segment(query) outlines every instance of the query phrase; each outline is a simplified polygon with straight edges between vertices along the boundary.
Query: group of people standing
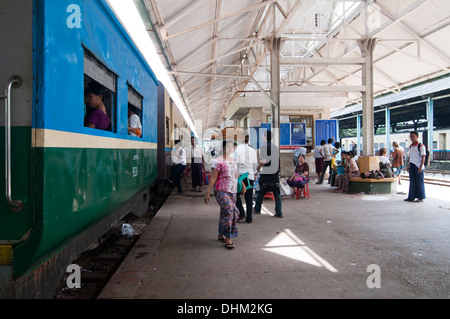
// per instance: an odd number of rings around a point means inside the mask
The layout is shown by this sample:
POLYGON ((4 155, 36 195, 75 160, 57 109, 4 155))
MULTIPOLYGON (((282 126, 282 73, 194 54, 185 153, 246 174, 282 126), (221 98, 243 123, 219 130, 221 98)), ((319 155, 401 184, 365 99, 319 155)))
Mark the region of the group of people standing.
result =
MULTIPOLYGON (((187 169, 187 157, 188 155, 185 148, 182 147, 182 140, 175 140, 175 145, 171 152, 171 161, 172 159, 171 174, 169 180, 175 184, 177 188, 177 195, 182 195, 183 193, 181 185, 181 179, 182 175, 187 169)), ((196 143, 195 137, 191 137, 190 167, 190 172, 192 175, 192 191, 196 192, 200 192, 203 185, 203 171, 204 163, 203 152, 201 146, 196 143)))
MULTIPOLYGON (((220 207, 220 214, 218 232, 218 240, 222 241, 227 249, 235 249, 233 239, 238 236, 237 223, 241 222, 252 223, 253 214, 260 214, 262 202, 267 192, 272 192, 275 199, 275 217, 283 218, 281 195, 279 181, 279 151, 277 146, 271 143, 272 133, 268 130, 264 136, 264 143, 259 154, 259 161, 256 151, 249 144, 249 135, 245 136, 244 144, 238 146, 232 141, 223 140, 222 153, 213 161, 211 179, 203 201, 208 204, 210 200, 210 193, 214 189, 214 196, 220 207), (253 208, 253 187, 258 171, 260 175, 260 190, 256 198, 255 206, 253 208), (246 210, 244 210, 241 194, 245 200, 246 210)), ((408 167, 410 174, 410 190, 408 198, 404 201, 422 201, 425 197, 423 182, 423 173, 426 151, 424 146, 418 143, 418 132, 411 132, 411 143, 408 167)), ((330 168, 329 184, 331 180, 331 167, 336 156, 340 151, 338 142, 333 146, 333 139, 329 139, 326 143, 324 139, 315 150, 315 161, 318 178, 317 184, 322 184, 327 168, 330 168)), ((348 192, 350 178, 361 176, 355 159, 356 153, 352 150, 347 152, 341 152, 344 170, 337 182, 337 192, 348 192)), ((172 179, 178 187, 178 194, 181 194, 180 175, 186 168, 186 151, 181 146, 181 140, 176 140, 176 145, 172 151, 172 159, 174 163, 172 167, 172 179)), ((193 191, 202 186, 203 159, 201 147, 197 146, 193 136, 191 140, 192 151, 191 159, 193 179, 193 191)), ((309 167, 305 160, 305 155, 299 151, 295 172, 288 180, 288 184, 292 187, 303 188, 309 180, 309 167)), ((392 156, 396 177, 400 174, 404 164, 403 160, 404 152, 395 141, 392 156)))
POLYGON ((245 143, 234 148, 234 142, 223 140, 222 155, 215 159, 212 165, 212 174, 210 182, 203 201, 208 204, 210 200, 210 193, 214 188, 214 195, 220 207, 220 215, 218 233, 218 239, 224 242, 227 249, 235 249, 232 239, 238 236, 237 222, 242 222, 251 223, 253 214, 260 214, 262 202, 267 192, 269 191, 273 192, 275 199, 275 205, 276 217, 283 218, 282 209, 281 194, 279 188, 279 154, 278 147, 271 143, 271 132, 267 131, 264 138, 265 143, 261 148, 258 161, 256 151, 248 145, 249 140, 249 136, 245 136, 245 143), (257 196, 254 209, 252 206, 253 202, 253 187, 257 172, 260 172, 260 191, 257 196), (244 211, 240 195, 244 196, 247 208, 246 213, 244 211), (249 177, 242 180, 238 177, 245 174, 249 177), (238 194, 238 185, 241 190, 238 194))
POLYGON ((329 169, 329 173, 328 184, 332 183, 331 182, 332 174, 332 163, 336 158, 336 156, 339 152, 340 143, 335 141, 335 145, 332 144, 334 140, 333 138, 329 138, 328 141, 322 140, 319 146, 317 146, 314 150, 315 163, 316 167, 316 172, 318 176, 318 182, 315 184, 323 184, 324 178, 327 168, 329 169))
POLYGON ((340 143, 336 141, 333 147, 334 138, 330 138, 326 141, 322 140, 319 146, 316 146, 314 153, 316 168, 316 172, 318 176, 318 180, 316 184, 323 184, 324 179, 327 169, 329 170, 328 184, 331 184, 333 180, 337 177, 335 185, 337 186, 336 192, 342 193, 349 191, 349 186, 350 178, 353 177, 359 176, 359 170, 355 159, 356 153, 354 150, 340 152, 340 143), (341 160, 341 167, 344 170, 338 175, 337 156, 340 154, 341 160))
MULTIPOLYGON (((411 146, 409 147, 407 167, 410 179, 410 184, 408 197, 404 201, 413 202, 421 202, 425 199, 424 172, 427 153, 425 146, 418 141, 419 136, 418 132, 414 131, 410 133, 411 146)), ((320 146, 316 146, 314 153, 316 168, 316 172, 318 176, 318 182, 315 184, 322 184, 327 168, 329 168, 329 177, 328 182, 330 185, 333 175, 332 167, 336 156, 339 152, 339 142, 335 142, 335 146, 332 145, 333 139, 329 138, 328 141, 322 140, 320 146)), ((400 175, 405 165, 405 151, 396 140, 392 142, 393 149, 389 159, 387 148, 380 149, 379 161, 392 169, 392 175, 398 179, 398 184, 401 185, 401 180, 400 175)), ((361 175, 355 160, 356 152, 356 145, 354 142, 352 150, 347 152, 341 152, 341 156, 344 169, 344 173, 339 176, 336 192, 344 192, 348 191, 349 182, 351 177, 357 177, 361 175)))

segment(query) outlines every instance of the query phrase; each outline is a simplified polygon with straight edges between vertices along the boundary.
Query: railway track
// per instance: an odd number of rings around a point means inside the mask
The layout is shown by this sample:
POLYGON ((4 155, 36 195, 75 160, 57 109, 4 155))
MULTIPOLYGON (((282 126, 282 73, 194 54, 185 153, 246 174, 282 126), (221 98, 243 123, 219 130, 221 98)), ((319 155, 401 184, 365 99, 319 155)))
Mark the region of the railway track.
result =
MULTIPOLYGON (((439 170, 426 170, 425 173, 424 182, 428 184, 438 185, 443 186, 450 186, 450 173, 449 171, 439 170)), ((400 175, 401 179, 404 180, 409 181, 409 175, 404 173, 400 175)))
POLYGON ((81 288, 77 289, 69 289, 66 282, 69 274, 66 274, 60 281, 59 285, 54 294, 53 299, 96 299, 141 236, 141 233, 150 223, 170 194, 170 189, 163 194, 155 197, 150 206, 149 210, 141 217, 131 214, 126 215, 118 226, 113 228, 99 239, 98 243, 94 244, 83 253, 75 260, 71 263, 80 266, 81 270, 81 288), (133 236, 126 236, 122 235, 122 225, 126 223, 130 224, 134 230, 133 236))

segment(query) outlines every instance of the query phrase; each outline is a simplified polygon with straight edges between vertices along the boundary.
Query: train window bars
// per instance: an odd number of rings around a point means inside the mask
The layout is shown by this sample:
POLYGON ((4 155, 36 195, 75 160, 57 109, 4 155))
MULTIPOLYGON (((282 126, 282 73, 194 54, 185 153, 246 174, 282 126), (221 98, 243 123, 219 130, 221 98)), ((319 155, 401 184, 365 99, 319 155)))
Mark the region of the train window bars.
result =
MULTIPOLYGON (((103 97, 103 102, 105 106, 107 114, 110 120, 110 124, 107 129, 109 131, 116 132, 117 122, 116 107, 117 75, 111 71, 108 67, 95 57, 95 56, 85 48, 84 53, 84 84, 85 90, 93 86, 99 86, 107 93, 103 97)), ((89 112, 89 108, 85 106, 85 113, 89 112)))
POLYGON ((128 110, 129 108, 128 115, 128 134, 131 135, 138 136, 142 138, 142 130, 143 108, 143 96, 139 94, 137 90, 135 89, 128 83, 128 110))

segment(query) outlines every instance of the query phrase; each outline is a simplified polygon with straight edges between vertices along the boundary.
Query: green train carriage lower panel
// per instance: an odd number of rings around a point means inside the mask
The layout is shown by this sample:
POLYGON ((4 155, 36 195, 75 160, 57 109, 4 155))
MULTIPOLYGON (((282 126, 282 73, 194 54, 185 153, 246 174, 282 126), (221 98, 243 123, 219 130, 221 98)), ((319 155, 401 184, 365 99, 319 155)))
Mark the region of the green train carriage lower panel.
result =
POLYGON ((36 148, 36 185, 41 185, 36 187, 36 225, 29 239, 23 244, 14 249, 14 273, 15 277, 21 276, 29 272, 41 264, 66 245, 76 236, 102 219, 135 196, 139 192, 153 183, 156 178, 156 149, 83 149, 61 148, 36 148))

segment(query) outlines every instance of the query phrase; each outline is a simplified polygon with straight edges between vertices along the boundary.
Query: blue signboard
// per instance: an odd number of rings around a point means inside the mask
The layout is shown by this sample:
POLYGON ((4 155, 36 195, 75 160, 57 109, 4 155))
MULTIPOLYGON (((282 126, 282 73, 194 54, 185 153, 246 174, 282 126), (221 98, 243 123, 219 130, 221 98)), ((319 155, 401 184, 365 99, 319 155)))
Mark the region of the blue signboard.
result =
POLYGON ((294 146, 305 146, 306 144, 306 123, 290 123, 291 125, 291 145, 294 146))
POLYGON ((271 124, 269 123, 263 123, 262 122, 261 127, 251 127, 250 130, 250 138, 249 145, 255 149, 259 149, 264 143, 264 138, 263 140, 264 135, 267 130, 271 131, 271 124))
POLYGON ((291 127, 290 123, 281 123, 280 126, 280 145, 283 146, 287 146, 291 145, 291 127))
POLYGON ((261 123, 261 129, 264 129, 260 132, 263 134, 264 134, 266 130, 271 130, 271 123, 261 123))
MULTIPOLYGON (((280 146, 306 146, 306 123, 280 123, 280 146)), ((262 138, 264 135, 266 130, 271 130, 271 123, 262 123, 259 133, 260 141, 260 146, 263 142, 262 138)))
POLYGON ((329 138, 333 138, 337 141, 337 120, 316 120, 315 123, 315 146, 320 145, 320 142, 323 140, 327 141, 329 138))

